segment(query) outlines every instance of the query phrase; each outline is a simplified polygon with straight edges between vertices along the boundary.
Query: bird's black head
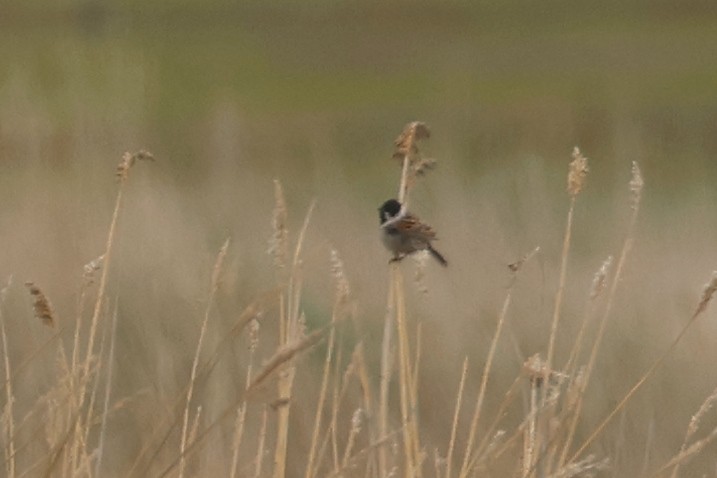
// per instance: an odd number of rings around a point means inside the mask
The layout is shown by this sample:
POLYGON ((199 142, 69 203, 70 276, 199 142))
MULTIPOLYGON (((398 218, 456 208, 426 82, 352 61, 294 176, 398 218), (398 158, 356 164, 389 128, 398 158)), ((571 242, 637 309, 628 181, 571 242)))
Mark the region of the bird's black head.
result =
POLYGON ((396 216, 400 213, 401 208, 401 204, 397 200, 393 199, 388 199, 379 209, 380 224, 384 223, 388 220, 396 216))

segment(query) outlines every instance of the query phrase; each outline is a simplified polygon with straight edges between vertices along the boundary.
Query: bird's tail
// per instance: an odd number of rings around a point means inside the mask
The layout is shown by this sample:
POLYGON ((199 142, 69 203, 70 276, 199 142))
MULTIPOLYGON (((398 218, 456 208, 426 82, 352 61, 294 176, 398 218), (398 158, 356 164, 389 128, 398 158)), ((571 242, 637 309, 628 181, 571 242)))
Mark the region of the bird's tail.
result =
POLYGON ((431 254, 442 266, 446 267, 448 264, 447 260, 435 249, 429 244, 428 246, 428 250, 431 254))

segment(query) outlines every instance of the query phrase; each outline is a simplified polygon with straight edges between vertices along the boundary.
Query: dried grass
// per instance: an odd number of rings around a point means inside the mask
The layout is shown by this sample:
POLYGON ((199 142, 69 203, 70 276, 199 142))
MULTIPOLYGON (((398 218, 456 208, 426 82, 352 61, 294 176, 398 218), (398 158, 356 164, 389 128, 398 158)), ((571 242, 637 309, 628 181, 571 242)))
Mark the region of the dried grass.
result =
MULTIPOLYGON (((465 350, 462 366, 447 363, 431 345, 436 324, 416 320, 415 309, 434 299, 427 270, 419 261, 412 282, 421 295, 415 307, 398 263, 389 265, 387 299, 380 348, 371 346, 379 333, 356 305, 357 284, 349 284, 347 267, 336 249, 328 249, 327 269, 333 283, 325 311, 320 297, 305 293, 304 251, 308 248, 313 261, 315 249, 308 233, 313 203, 294 235, 289 213, 294 207, 276 180, 268 263, 273 263, 276 280, 273 290, 244 300, 243 306, 220 313, 220 293, 235 294, 237 290, 219 287, 231 270, 227 240, 215 258, 199 330, 192 329, 191 347, 172 357, 189 376, 173 390, 160 386, 120 398, 116 382, 129 372, 116 348, 123 317, 120 299, 108 315, 108 295, 118 293, 108 280, 115 268, 124 186, 136 161, 152 159, 148 153, 125 154, 118 168, 119 188, 103 254, 84 266, 76 304, 76 320, 65 337, 45 291, 28 282, 34 316, 55 328, 54 335, 22 356, 11 350, 17 329, 6 309, 6 296, 14 291, 8 284, 0 293, 0 334, 4 354, 5 401, 0 418, 4 476, 189 476, 292 476, 302 469, 304 476, 418 477, 433 474, 440 477, 507 476, 564 478, 597 475, 612 465, 615 476, 620 475, 622 437, 606 448, 594 446, 618 413, 630 419, 628 404, 672 354, 697 319, 706 315, 717 288, 717 273, 705 284, 691 315, 672 342, 596 425, 590 425, 584 412, 600 398, 588 390, 589 383, 608 371, 597 365, 635 238, 644 182, 636 162, 628 186, 630 218, 619 254, 605 260, 593 278, 576 319, 565 299, 572 286, 567 273, 573 236, 575 202, 585 187, 588 162, 576 148, 568 171, 567 190, 570 203, 557 270, 553 307, 549 312, 550 336, 537 350, 548 350, 526 360, 514 338, 522 369, 502 353, 504 340, 521 332, 511 329, 521 286, 537 287, 527 266, 540 250, 536 248, 507 267, 508 285, 496 307, 495 326, 484 350, 465 350), (147 431, 136 441, 131 469, 115 468, 111 426, 126 422, 122 412, 145 418, 147 431), (18 389, 26 387, 17 377, 35 373, 51 378, 41 394, 29 404, 19 401, 18 389), (446 370, 450 390, 440 389, 440 401, 426 393, 436 389, 426 365, 446 370), (445 424, 441 430, 427 430, 421 412, 446 402, 452 405, 435 411, 445 424), (579 329, 575 337, 566 337, 571 317, 579 329), (567 355, 563 369, 555 365, 563 352, 567 355), (83 322, 86 301, 93 307, 83 322), (215 389, 230 396, 216 397, 215 389)), ((679 477, 699 454, 709 455, 717 436, 706 424, 717 395, 714 391, 692 417, 680 447, 657 467, 646 459, 643 475, 679 477)), ((436 161, 422 157, 422 142, 431 135, 423 122, 408 124, 395 143, 395 155, 402 167, 399 195, 405 204, 416 182, 432 169, 436 161)), ((646 457, 653 453, 652 434, 644 445, 646 457)), ((464 327, 467 322, 447 322, 440 327, 464 327)))

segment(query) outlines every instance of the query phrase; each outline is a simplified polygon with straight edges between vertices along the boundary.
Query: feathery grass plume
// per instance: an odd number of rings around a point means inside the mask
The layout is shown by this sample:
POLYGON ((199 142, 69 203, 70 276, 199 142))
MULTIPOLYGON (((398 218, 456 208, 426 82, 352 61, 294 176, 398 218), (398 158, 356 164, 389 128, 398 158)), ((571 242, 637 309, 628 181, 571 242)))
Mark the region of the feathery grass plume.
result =
MULTIPOLYGON (((473 459, 475 465, 481 462, 485 462, 493 458, 491 455, 495 451, 489 450, 490 441, 499 429, 498 427, 502 419, 506 416, 506 412, 512 403, 517 397, 519 393, 522 380, 522 376, 518 375, 505 393, 503 398, 491 424, 483 431, 483 438, 476 450, 477 450, 473 459)), ((512 436, 518 436, 518 433, 512 436)))
POLYGON ((547 368, 544 362, 540 358, 537 353, 526 360, 523 366, 523 372, 528 378, 530 382, 530 394, 528 420, 523 435, 523 447, 521 467, 522 471, 521 477, 525 478, 529 477, 537 461, 536 450, 539 446, 538 422, 537 422, 539 407, 538 401, 540 392, 547 377, 547 368))
POLYGON ((394 142, 395 148, 393 157, 397 159, 402 159, 406 156, 410 156, 419 153, 417 143, 421 139, 430 138, 430 131, 425 123, 418 121, 414 121, 406 125, 401 133, 394 142))
POLYGON ((629 189, 631 193, 631 205, 633 209, 636 209, 639 205, 641 198, 642 192, 644 185, 644 181, 639 167, 637 162, 633 161, 631 171, 632 175, 631 180, 629 184, 629 189))
POLYGON ((705 311, 714 294, 717 289, 717 271, 713 271, 712 276, 709 282, 705 284, 702 293, 700 301, 693 315, 694 316, 698 315, 705 311))
POLYGON ((202 407, 200 404, 197 408, 193 424, 192 425, 191 430, 189 434, 189 442, 192 442, 196 440, 197 436, 198 428, 202 411, 202 407))
POLYGON ((287 222, 288 216, 286 203, 282 187, 280 181, 275 179, 274 182, 275 205, 272 216, 273 233, 270 239, 268 253, 273 257, 274 263, 278 270, 285 270, 288 260, 288 251, 289 247, 288 242, 288 231, 287 222))
MULTIPOLYGON (((717 399, 717 389, 715 389, 704 401, 696 413, 692 417, 689 423, 684 439, 677 457, 684 455, 687 449, 687 446, 690 440, 696 433, 702 420, 705 416, 713 407, 717 399)), ((671 478, 677 478, 681 464, 681 460, 676 462, 671 475, 671 478)), ((669 462, 674 462, 674 459, 669 462)))
POLYGON ((122 157, 122 159, 118 165, 116 174, 120 181, 125 181, 128 177, 129 171, 137 161, 154 161, 155 159, 151 153, 145 150, 141 150, 134 153, 125 152, 122 157))
POLYGON ((330 259, 331 274, 335 282, 335 300, 339 303, 343 304, 347 301, 350 294, 350 289, 348 281, 345 274, 343 263, 336 250, 332 248, 331 250, 330 259))
POLYGON ((392 157, 401 161, 402 165, 402 171, 398 197, 399 202, 404 203, 408 203, 408 194, 417 177, 425 175, 428 171, 433 169, 436 164, 436 160, 429 158, 424 159, 421 154, 418 147, 418 141, 430 137, 430 131, 426 124, 418 121, 414 121, 406 125, 401 133, 394 142, 395 149, 392 157))
POLYGON ((704 438, 695 442, 684 450, 674 457, 657 472, 654 476, 656 476, 660 474, 671 467, 685 462, 690 458, 704 450, 706 446, 717 439, 717 426, 704 438))
POLYGON ((44 325, 54 327, 56 320, 56 316, 49 300, 39 287, 38 287, 31 281, 27 281, 25 284, 31 294, 33 301, 33 309, 35 317, 41 320, 44 325))
POLYGON ((707 413, 712 409, 714 405, 717 400, 717 389, 715 389, 705 400, 700 407, 696 414, 691 418, 687 431, 685 441, 686 442, 696 433, 702 420, 707 413))
POLYGON ((258 346, 259 341, 260 321, 256 318, 252 318, 249 322, 248 326, 249 332, 249 347, 251 353, 255 352, 258 346))
POLYGON ((609 273, 613 260, 613 256, 609 256, 602 264, 599 270, 595 273, 589 295, 590 299, 593 300, 597 298, 604 290, 607 284, 607 277, 609 273))
POLYGON ((572 160, 569 166, 568 183, 567 190, 570 196, 573 197, 577 196, 581 191, 584 186, 586 177, 589 171, 587 158, 583 156, 578 147, 576 145, 572 153, 572 160))
POLYGON ((95 279, 96 272, 100 270, 102 266, 104 259, 104 254, 103 254, 92 260, 83 266, 83 277, 88 285, 93 283, 95 279))
POLYGON ((347 469, 349 462, 349 460, 352 456, 353 449, 357 435, 360 433, 363 420, 364 413, 363 409, 359 407, 353 412, 351 420, 351 425, 348 438, 347 443, 342 460, 341 467, 343 469, 347 469))
POLYGON ((427 173, 435 168, 437 164, 437 160, 434 158, 421 158, 415 162, 414 167, 414 172, 417 177, 423 176, 427 174, 427 173))
POLYGON ((610 463, 609 459, 598 460, 595 456, 589 454, 586 458, 577 462, 568 464, 566 466, 550 475, 551 478, 576 478, 582 476, 595 476, 595 472, 610 470, 610 463))
POLYGON ((613 256, 608 256, 594 276, 589 293, 589 298, 586 305, 583 320, 579 331, 575 340, 568 359, 563 369, 568 375, 573 376, 575 367, 578 362, 582 347, 584 338, 588 325, 593 318, 596 305, 595 302, 607 286, 607 278, 611 268, 613 260, 613 256))

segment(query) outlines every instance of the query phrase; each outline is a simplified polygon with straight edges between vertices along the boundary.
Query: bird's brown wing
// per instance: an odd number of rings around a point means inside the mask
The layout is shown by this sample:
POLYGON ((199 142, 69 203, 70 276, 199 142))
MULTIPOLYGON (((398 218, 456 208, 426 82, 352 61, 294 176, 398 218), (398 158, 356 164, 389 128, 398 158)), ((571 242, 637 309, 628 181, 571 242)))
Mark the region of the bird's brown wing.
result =
POLYGON ((436 233, 430 226, 422 222, 415 216, 411 214, 406 214, 400 221, 395 224, 396 229, 406 234, 426 240, 432 240, 436 239, 436 233))

